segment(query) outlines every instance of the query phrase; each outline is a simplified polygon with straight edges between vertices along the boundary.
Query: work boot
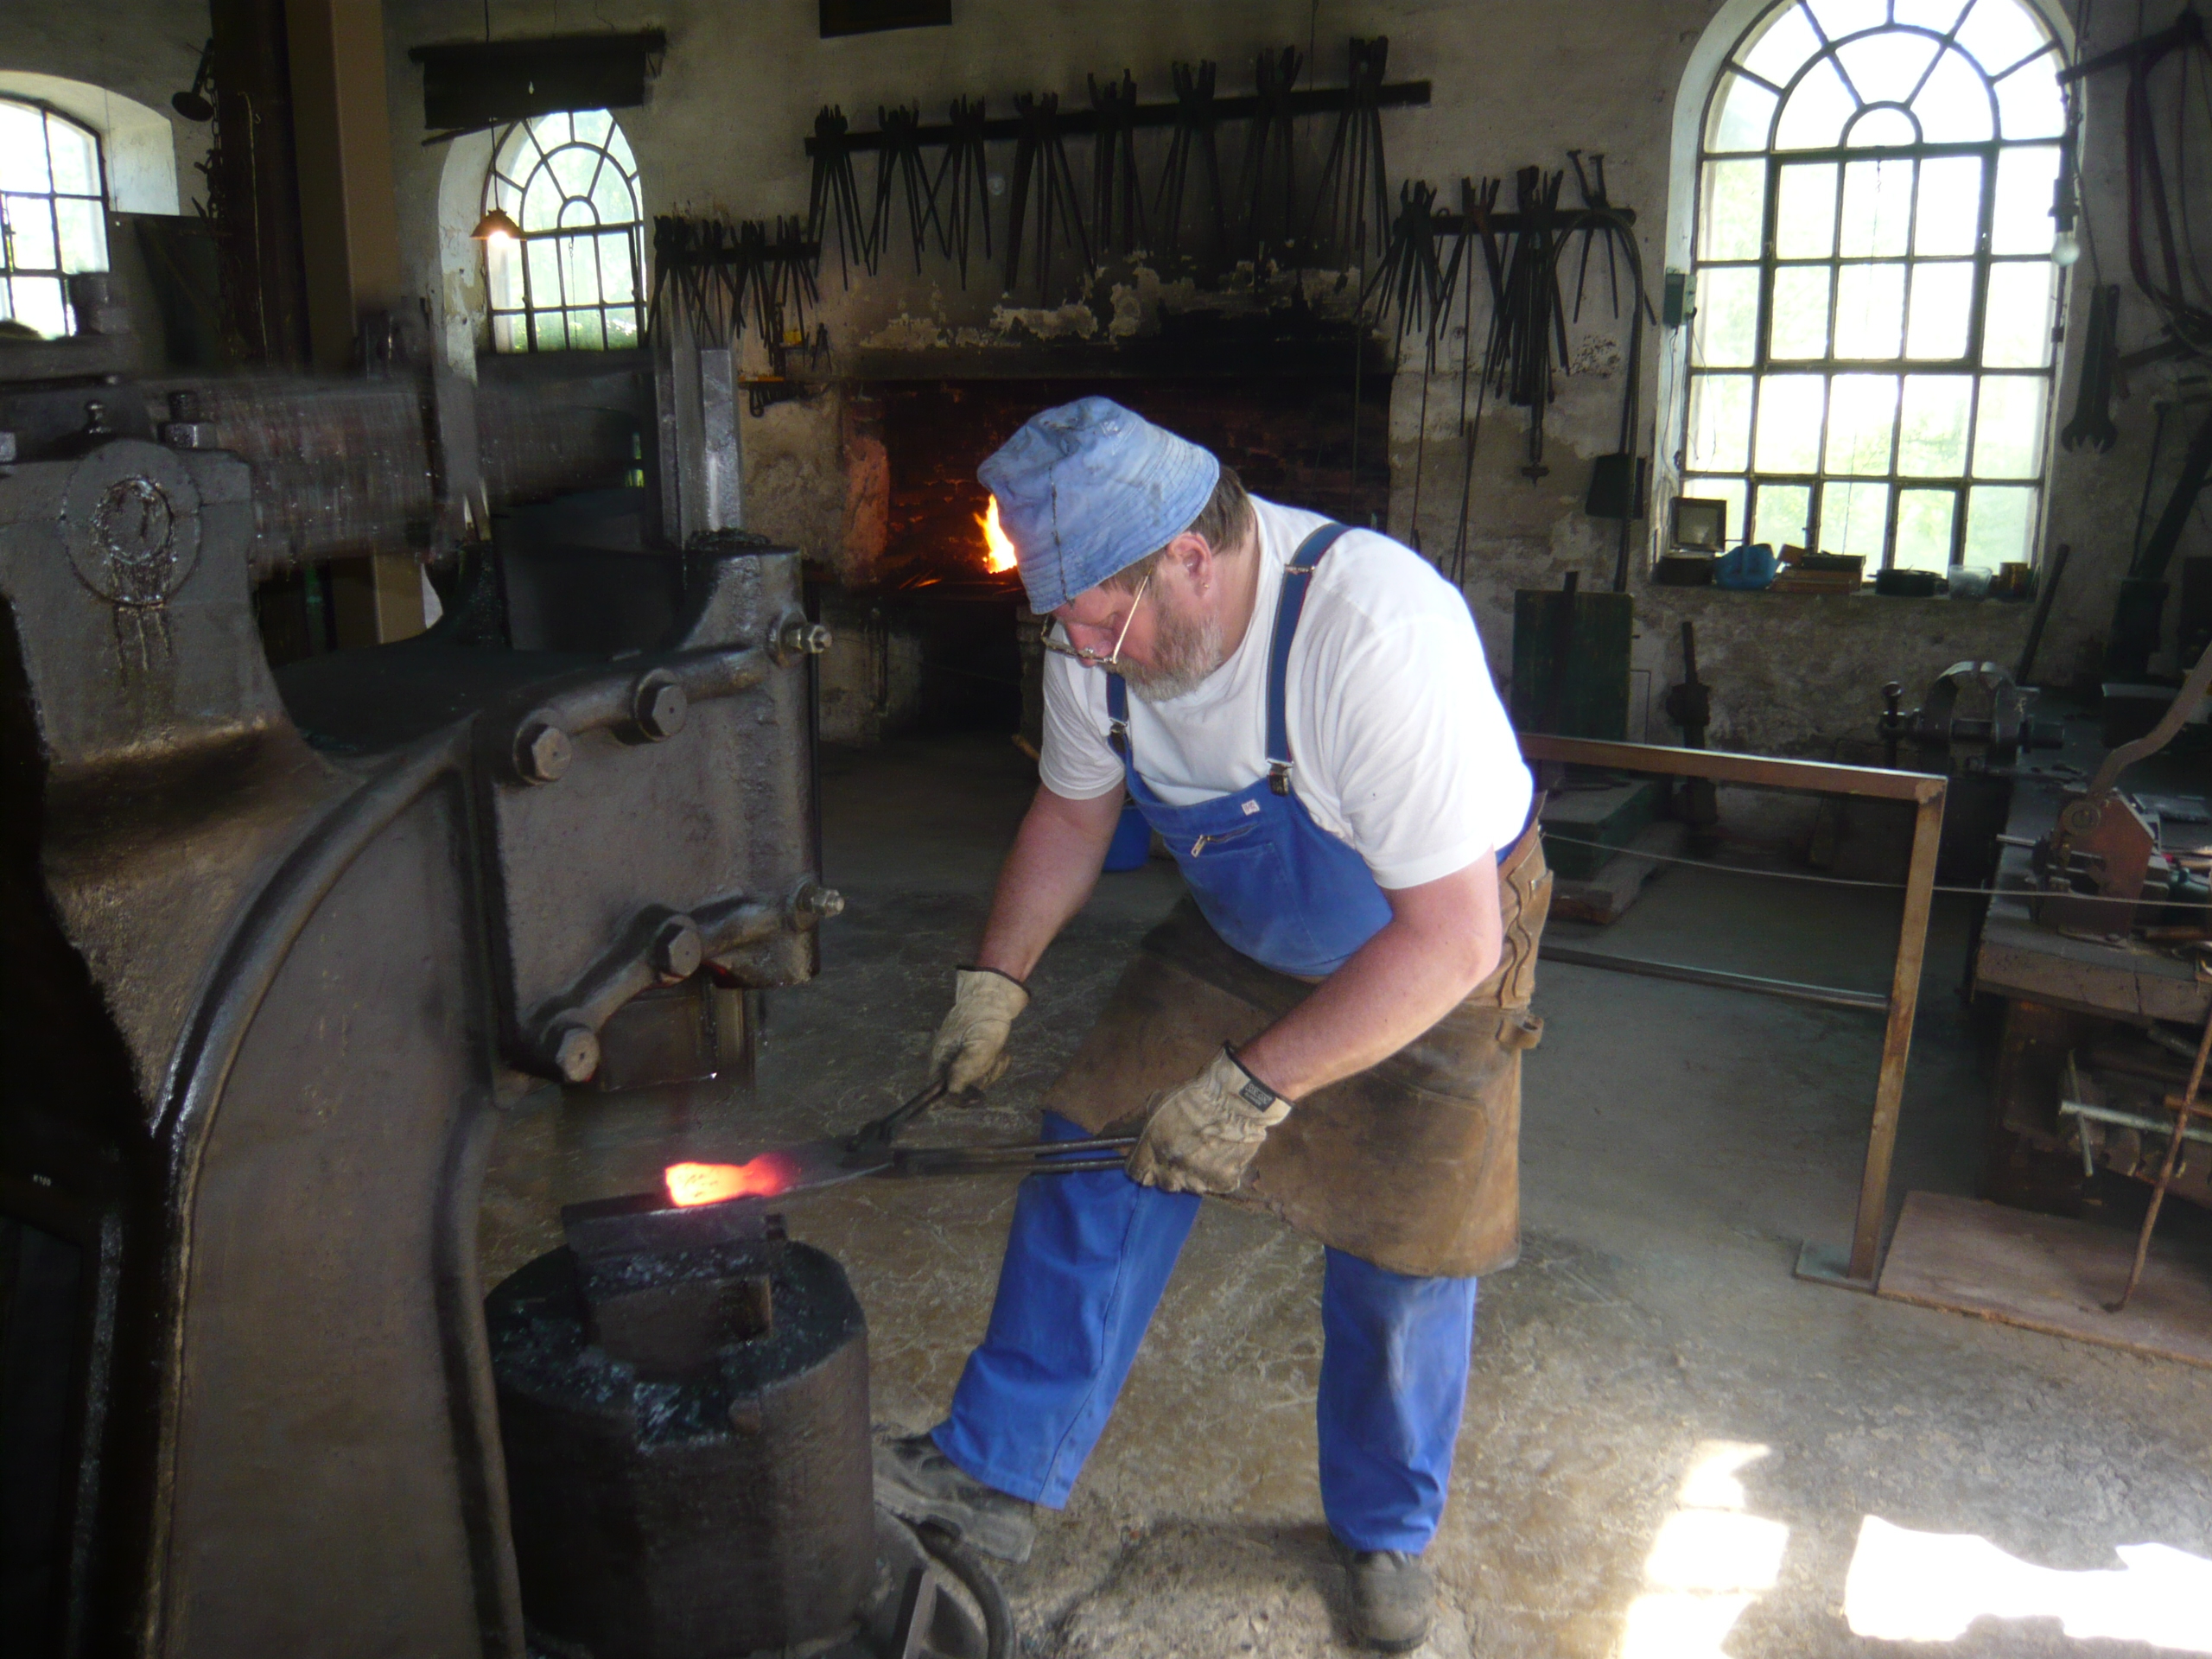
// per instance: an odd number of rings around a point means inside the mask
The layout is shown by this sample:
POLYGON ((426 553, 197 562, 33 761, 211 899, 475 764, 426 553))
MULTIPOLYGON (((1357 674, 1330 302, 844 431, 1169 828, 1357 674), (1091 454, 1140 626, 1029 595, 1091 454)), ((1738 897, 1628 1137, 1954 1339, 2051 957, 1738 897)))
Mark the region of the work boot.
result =
POLYGON ((1417 1555, 1397 1550, 1345 1552, 1355 1637, 1363 1646, 1376 1651, 1399 1653, 1416 1649, 1427 1640, 1433 1623, 1433 1580, 1417 1555))
POLYGON ((1033 1505, 973 1479, 943 1454, 929 1433, 901 1438, 874 1446, 874 1461, 876 1500, 888 1512, 916 1526, 934 1521, 978 1551, 1018 1565, 1029 1558, 1035 1539, 1033 1505))

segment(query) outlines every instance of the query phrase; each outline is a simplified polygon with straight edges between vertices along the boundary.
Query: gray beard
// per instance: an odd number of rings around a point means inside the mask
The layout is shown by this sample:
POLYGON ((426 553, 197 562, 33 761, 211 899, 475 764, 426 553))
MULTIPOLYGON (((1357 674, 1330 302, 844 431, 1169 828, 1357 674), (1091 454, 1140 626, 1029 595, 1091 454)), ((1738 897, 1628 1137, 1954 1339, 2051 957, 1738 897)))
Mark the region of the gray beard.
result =
POLYGON ((1161 703, 1185 696, 1195 690, 1225 661, 1222 624, 1217 617, 1191 618, 1161 605, 1155 629, 1154 652, 1159 661, 1148 667, 1124 662, 1119 671, 1135 696, 1149 703, 1161 703))

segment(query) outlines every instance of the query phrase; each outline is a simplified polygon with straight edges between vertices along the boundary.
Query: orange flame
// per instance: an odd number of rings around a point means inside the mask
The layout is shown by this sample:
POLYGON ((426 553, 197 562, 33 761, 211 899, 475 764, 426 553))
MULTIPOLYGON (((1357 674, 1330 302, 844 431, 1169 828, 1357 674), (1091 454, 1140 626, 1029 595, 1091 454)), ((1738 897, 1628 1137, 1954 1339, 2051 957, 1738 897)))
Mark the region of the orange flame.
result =
POLYGON ((1017 563, 1016 549, 1001 527, 997 501, 993 495, 985 513, 976 515, 976 522, 983 532, 987 568, 995 575, 1015 569, 1017 563))
POLYGON ((764 1154, 741 1165, 683 1162, 666 1166, 664 1180, 671 1202, 681 1208, 717 1203, 744 1197, 772 1197, 786 1191, 791 1175, 783 1160, 772 1154, 764 1154))

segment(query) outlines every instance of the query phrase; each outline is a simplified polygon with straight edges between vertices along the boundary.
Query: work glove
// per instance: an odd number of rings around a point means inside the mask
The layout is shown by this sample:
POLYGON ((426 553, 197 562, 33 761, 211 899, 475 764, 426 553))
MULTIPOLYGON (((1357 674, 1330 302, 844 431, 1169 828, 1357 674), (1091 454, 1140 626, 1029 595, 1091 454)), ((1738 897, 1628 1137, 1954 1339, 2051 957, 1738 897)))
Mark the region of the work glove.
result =
POLYGON ((957 969, 954 1004, 940 1025, 932 1043, 929 1062, 931 1075, 955 1096, 987 1086, 1003 1075, 1008 1063, 1005 1050, 1013 1020, 1027 1007, 1029 994, 1019 982, 994 969, 957 969))
POLYGON ((1234 1192, 1271 1127, 1287 1117, 1292 1105, 1253 1078, 1224 1046, 1195 1078, 1164 1094, 1157 1102, 1147 1125, 1128 1158, 1128 1173, 1136 1181, 1165 1191, 1224 1194, 1234 1192))

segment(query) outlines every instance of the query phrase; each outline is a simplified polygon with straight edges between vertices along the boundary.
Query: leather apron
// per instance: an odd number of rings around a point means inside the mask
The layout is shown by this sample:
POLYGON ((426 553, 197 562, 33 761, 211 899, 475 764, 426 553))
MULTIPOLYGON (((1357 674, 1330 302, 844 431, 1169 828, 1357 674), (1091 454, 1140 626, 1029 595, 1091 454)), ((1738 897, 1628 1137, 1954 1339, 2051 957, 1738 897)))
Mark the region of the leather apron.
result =
MULTIPOLYGON (((1195 1075, 1224 1043, 1247 1042, 1292 1009, 1391 918, 1389 901, 1357 851, 1318 827, 1294 792, 1286 712, 1287 656, 1313 569, 1344 527, 1329 524, 1306 538, 1287 567, 1271 643, 1268 690, 1268 774, 1243 791, 1179 807, 1163 801, 1144 782, 1130 750, 1125 683, 1109 680, 1109 741, 1122 757, 1130 796, 1176 855, 1192 893, 1146 939, 1045 1105, 1094 1133, 1130 1128, 1149 1109, 1131 1109, 1195 1075)), ((1517 1154, 1520 1057, 1540 1039, 1542 1023, 1529 1014, 1537 944, 1552 891, 1532 813, 1521 838, 1498 855, 1503 950, 1498 967, 1469 997, 1397 1054, 1302 1099, 1264 1142, 1232 1200, 1269 1211, 1321 1243, 1395 1272, 1423 1276, 1471 1276, 1512 1264, 1518 1249, 1517 1154)))

